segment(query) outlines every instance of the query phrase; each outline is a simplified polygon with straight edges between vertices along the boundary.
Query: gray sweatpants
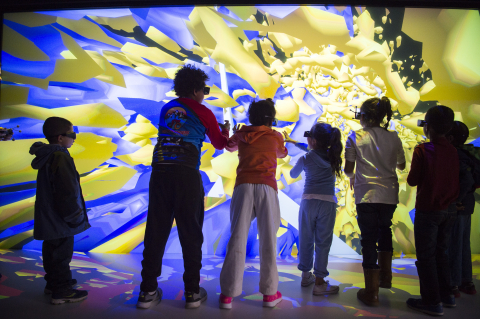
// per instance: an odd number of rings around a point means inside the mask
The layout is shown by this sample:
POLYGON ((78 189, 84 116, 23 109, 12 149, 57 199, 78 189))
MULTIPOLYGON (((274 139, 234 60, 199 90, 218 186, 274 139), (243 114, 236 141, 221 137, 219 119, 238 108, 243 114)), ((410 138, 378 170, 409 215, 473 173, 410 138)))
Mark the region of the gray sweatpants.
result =
POLYGON ((242 184, 235 187, 230 208, 231 230, 231 236, 227 248, 227 252, 220 276, 220 281, 221 291, 224 296, 235 297, 242 293, 243 276, 245 265, 247 238, 251 222, 256 216, 259 241, 260 267, 260 278, 259 291, 265 295, 274 295, 277 291, 279 278, 276 264, 277 246, 276 248, 277 238, 276 234, 280 224, 280 211, 277 193, 273 188, 264 184, 242 184))

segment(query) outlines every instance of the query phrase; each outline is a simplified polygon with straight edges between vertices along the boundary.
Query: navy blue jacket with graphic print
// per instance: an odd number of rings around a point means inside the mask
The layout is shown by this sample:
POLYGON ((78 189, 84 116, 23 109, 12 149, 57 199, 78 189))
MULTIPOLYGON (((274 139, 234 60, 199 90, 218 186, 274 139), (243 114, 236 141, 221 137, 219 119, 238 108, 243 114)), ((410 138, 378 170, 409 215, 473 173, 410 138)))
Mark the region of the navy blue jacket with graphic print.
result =
POLYGON ((178 164, 193 168, 198 169, 200 165, 201 152, 202 144, 208 135, 212 145, 217 149, 222 149, 227 145, 229 134, 227 130, 220 131, 216 118, 210 109, 194 100, 189 98, 179 98, 169 102, 162 107, 160 114, 157 143, 154 149, 152 161, 152 167, 162 164, 178 164))

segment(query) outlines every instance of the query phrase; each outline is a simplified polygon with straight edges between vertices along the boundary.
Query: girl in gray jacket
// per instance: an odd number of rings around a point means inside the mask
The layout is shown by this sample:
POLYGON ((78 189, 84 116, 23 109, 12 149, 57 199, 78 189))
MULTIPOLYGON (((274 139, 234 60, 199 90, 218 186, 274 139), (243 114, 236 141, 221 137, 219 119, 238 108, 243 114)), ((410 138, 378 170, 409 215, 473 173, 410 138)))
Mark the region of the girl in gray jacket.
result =
POLYGON ((304 156, 300 157, 290 172, 292 178, 297 178, 304 169, 305 173, 305 183, 299 213, 299 262, 298 269, 302 271, 301 286, 308 286, 314 283, 313 295, 336 294, 340 287, 331 285, 323 279, 329 275, 327 268, 328 256, 332 242, 336 213, 335 176, 341 176, 341 155, 343 148, 340 130, 328 124, 319 122, 313 125, 310 131, 305 132, 308 142, 308 149, 305 144, 301 144, 288 138, 286 134, 286 142, 292 142, 299 148, 307 152, 304 156), (315 263, 312 257, 315 249, 315 263), (314 270, 311 274, 312 266, 314 270))

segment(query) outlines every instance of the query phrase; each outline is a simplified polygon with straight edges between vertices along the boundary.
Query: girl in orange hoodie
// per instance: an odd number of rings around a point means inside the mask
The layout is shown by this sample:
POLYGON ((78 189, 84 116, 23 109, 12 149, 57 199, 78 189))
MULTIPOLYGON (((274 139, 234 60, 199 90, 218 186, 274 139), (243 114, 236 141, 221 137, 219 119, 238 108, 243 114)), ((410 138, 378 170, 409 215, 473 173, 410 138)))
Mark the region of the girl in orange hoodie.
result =
POLYGON ((232 305, 232 298, 241 295, 245 263, 247 239, 251 221, 256 217, 259 240, 260 262, 260 291, 263 295, 263 307, 273 307, 282 300, 282 294, 277 291, 278 285, 278 273, 276 263, 277 248, 276 243, 276 234, 280 224, 280 212, 275 174, 277 165, 277 158, 283 158, 287 156, 288 152, 284 145, 283 135, 271 129, 275 119, 276 111, 272 100, 268 99, 252 103, 249 108, 248 113, 251 126, 244 126, 237 130, 227 143, 226 149, 231 152, 238 150, 239 162, 237 169, 237 177, 230 208, 231 226, 231 237, 227 247, 227 251, 220 277, 221 292, 220 299, 220 308, 230 309, 232 305))

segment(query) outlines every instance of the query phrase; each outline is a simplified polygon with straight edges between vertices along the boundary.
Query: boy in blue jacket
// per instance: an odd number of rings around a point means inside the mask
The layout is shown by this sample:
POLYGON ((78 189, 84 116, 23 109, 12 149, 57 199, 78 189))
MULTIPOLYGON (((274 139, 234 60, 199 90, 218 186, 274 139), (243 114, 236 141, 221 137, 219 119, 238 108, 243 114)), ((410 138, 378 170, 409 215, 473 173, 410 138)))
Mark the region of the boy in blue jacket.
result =
POLYGON ((45 293, 52 293, 51 304, 61 304, 67 302, 77 302, 87 298, 88 292, 71 288, 76 282, 72 277, 69 265, 73 255, 74 241, 74 235, 81 233, 90 227, 86 212, 86 208, 80 184, 80 178, 73 160, 68 151, 73 144, 76 137, 72 123, 64 118, 56 117, 50 117, 44 122, 43 133, 50 144, 35 142, 30 149, 30 154, 36 156, 31 165, 34 169, 38 169, 34 221, 34 239, 44 241, 42 249, 43 263, 46 274, 44 278, 47 282, 45 293))

